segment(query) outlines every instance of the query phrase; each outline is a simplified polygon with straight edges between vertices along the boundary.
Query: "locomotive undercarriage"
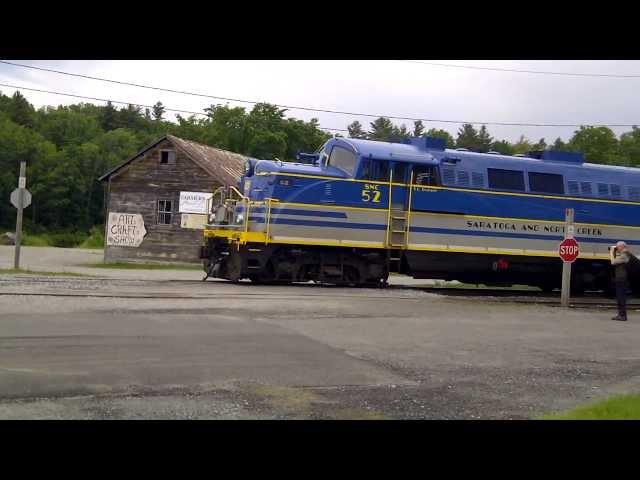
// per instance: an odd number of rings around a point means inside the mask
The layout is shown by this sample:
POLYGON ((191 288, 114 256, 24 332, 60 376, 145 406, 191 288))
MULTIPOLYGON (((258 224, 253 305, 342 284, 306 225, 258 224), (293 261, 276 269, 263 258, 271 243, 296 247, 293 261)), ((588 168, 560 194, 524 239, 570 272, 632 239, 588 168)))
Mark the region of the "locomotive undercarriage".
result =
MULTIPOLYGON (((390 272, 404 273, 415 278, 454 280, 466 283, 494 286, 510 286, 516 284, 537 286, 546 292, 560 287, 562 265, 558 259, 538 257, 506 257, 485 255, 427 252, 405 252, 398 250, 380 250, 334 247, 249 243, 242 245, 230 243, 225 238, 209 238, 201 253, 206 274, 205 278, 214 277, 237 281, 248 279, 254 283, 273 284, 282 284, 313 281, 319 283, 349 286, 385 287, 390 272)), ((598 261, 578 260, 572 267, 572 290, 575 295, 588 290, 603 290, 611 293, 611 268, 606 262, 598 261)), ((635 291, 640 282, 632 278, 631 284, 635 291)))
POLYGON ((249 243, 241 246, 228 242, 224 239, 209 239, 201 254, 203 260, 206 277, 224 278, 234 282, 249 278, 253 283, 280 284, 311 281, 335 285, 376 287, 385 286, 389 273, 389 262, 385 251, 350 248, 286 245, 249 243))

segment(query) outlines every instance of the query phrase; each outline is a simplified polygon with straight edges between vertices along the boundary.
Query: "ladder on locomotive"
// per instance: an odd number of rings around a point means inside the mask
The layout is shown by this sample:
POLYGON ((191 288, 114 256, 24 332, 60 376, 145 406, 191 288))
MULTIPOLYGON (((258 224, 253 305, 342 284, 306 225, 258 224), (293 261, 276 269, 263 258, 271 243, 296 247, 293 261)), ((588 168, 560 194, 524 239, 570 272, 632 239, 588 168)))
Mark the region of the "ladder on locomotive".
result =
POLYGON ((401 248, 407 246, 407 226, 408 212, 400 205, 393 205, 391 211, 389 226, 389 239, 388 244, 390 247, 401 248))

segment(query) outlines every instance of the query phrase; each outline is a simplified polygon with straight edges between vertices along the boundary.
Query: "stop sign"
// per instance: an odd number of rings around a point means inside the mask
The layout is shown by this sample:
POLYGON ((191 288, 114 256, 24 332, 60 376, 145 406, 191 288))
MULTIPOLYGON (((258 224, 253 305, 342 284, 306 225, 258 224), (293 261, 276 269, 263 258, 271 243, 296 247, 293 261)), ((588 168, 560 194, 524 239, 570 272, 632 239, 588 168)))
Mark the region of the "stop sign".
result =
POLYGON ((559 255, 562 260, 567 263, 571 263, 575 261, 579 254, 579 245, 577 241, 573 238, 567 238, 562 241, 559 246, 559 255))

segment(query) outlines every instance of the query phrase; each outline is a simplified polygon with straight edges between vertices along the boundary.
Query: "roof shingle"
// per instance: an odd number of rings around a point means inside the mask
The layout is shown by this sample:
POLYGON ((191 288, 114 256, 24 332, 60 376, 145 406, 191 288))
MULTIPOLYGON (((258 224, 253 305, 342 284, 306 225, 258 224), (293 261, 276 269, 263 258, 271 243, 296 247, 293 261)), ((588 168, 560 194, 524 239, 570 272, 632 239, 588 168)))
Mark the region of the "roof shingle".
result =
POLYGON ((176 148, 180 150, 202 168, 224 185, 235 185, 243 173, 244 164, 248 158, 240 154, 216 148, 206 145, 176 137, 172 135, 167 135, 162 137, 133 156, 121 164, 109 171, 98 179, 103 181, 139 157, 165 139, 172 143, 176 148))

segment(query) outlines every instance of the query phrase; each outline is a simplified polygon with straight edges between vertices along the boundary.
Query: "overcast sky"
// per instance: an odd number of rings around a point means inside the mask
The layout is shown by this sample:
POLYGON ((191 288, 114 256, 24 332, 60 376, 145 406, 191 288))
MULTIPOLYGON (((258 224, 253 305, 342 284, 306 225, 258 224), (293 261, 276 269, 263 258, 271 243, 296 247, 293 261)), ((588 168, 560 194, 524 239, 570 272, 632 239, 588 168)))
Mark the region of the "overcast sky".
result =
MULTIPOLYGON (((479 126, 482 122, 589 124, 640 124, 640 78, 612 78, 546 75, 452 68, 401 61, 246 61, 41 61, 15 60, 15 62, 122 81, 234 98, 288 105, 380 115, 473 122, 479 126)), ((225 101, 157 91, 38 71, 0 64, 0 83, 149 105, 161 100, 166 107, 200 112, 211 104, 225 101)), ((497 61, 429 60, 437 63, 472 66, 559 72, 640 75, 640 61, 497 61)), ((497 139, 517 140, 521 134, 534 141, 544 137, 549 144, 559 136, 567 140, 576 128, 569 127, 488 126, 489 132, 497 139)), ((330 114, 291 109, 286 115, 306 120, 317 117, 324 128, 343 128, 357 119, 367 128, 373 119, 355 115, 330 114)), ((78 103, 84 100, 23 90, 24 95, 36 106, 78 103)), ((429 121, 427 127, 443 128, 455 136, 460 124, 429 121)), ((0 86, 5 95, 13 95, 14 88, 0 86)), ((393 120, 397 124, 412 127, 412 121, 393 120)), ((626 126, 614 129, 617 135, 632 128, 626 126)), ((252 104, 228 102, 232 105, 252 108, 252 104)))

